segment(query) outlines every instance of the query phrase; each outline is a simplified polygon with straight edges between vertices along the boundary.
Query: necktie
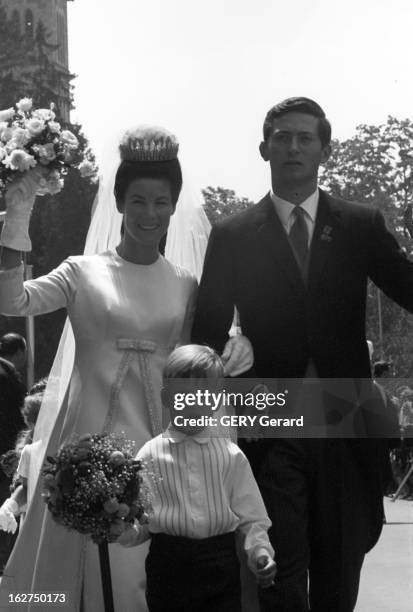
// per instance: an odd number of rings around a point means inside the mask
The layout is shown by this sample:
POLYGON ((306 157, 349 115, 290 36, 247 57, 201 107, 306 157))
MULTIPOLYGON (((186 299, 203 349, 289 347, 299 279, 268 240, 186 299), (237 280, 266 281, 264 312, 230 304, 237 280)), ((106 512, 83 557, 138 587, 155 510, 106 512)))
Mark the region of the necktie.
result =
POLYGON ((290 230, 289 237, 294 250, 300 265, 301 269, 304 269, 308 251, 308 244, 309 236, 307 224, 305 218, 305 212, 300 206, 296 205, 294 212, 295 216, 295 220, 290 230))

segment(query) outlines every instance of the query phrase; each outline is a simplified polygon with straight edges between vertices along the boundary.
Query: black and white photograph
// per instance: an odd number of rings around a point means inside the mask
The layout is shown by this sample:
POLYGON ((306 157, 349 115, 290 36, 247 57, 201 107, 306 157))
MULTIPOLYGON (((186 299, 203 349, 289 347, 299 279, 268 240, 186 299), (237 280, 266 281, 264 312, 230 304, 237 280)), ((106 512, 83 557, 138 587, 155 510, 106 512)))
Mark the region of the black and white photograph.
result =
POLYGON ((0 0, 0 611, 135 612, 410 612, 413 599, 413 6, 409 0, 298 0, 291 4, 276 0, 151 0, 0 0))

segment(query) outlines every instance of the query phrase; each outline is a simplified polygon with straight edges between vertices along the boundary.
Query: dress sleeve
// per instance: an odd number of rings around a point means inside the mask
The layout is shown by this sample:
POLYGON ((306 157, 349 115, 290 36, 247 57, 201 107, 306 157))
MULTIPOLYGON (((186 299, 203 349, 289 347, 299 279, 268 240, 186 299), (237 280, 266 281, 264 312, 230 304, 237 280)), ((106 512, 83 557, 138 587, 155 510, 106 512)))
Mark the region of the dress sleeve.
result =
POLYGON ((49 273, 36 279, 24 282, 23 275, 23 265, 7 270, 0 271, 0 313, 9 316, 33 316, 54 311, 67 306, 74 298, 76 291, 79 266, 76 262, 76 258, 67 258, 60 266, 49 273))
POLYGON ((191 333, 195 312, 196 303, 198 291, 198 285, 196 280, 193 276, 190 279, 190 286, 189 295, 186 307, 185 316, 183 324, 182 331, 180 339, 179 344, 182 345, 190 343, 191 333))
POLYGON ((26 444, 23 448, 21 454, 19 462, 17 469, 17 474, 24 478, 29 478, 30 456, 30 444, 26 444))
POLYGON ((230 241, 223 228, 217 225, 212 228, 205 257, 203 272, 200 284, 192 331, 192 341, 201 344, 205 343, 221 353, 228 339, 228 334, 233 321, 235 301, 233 288, 235 275, 230 241))
POLYGON ((259 549, 265 549, 272 559, 274 556, 274 551, 269 540, 267 532, 271 524, 260 492, 254 477, 249 463, 242 451, 238 451, 235 455, 235 465, 232 482, 231 509, 238 517, 240 521, 238 528, 243 537, 243 546, 248 558, 248 563, 251 569, 255 569, 256 557, 259 549))

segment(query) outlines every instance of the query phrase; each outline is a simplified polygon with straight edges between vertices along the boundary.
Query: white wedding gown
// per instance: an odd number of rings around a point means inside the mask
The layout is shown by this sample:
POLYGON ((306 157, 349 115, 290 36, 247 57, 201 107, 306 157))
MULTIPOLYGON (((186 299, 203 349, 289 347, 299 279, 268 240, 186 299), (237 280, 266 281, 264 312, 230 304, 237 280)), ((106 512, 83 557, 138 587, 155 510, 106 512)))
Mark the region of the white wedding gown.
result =
MULTIPOLYGON (((22 269, 1 272, 0 312, 11 315, 35 315, 66 306, 73 330, 76 344, 74 364, 68 387, 48 444, 47 454, 51 455, 74 433, 124 431, 129 439, 134 439, 137 450, 148 440, 161 431, 160 396, 163 363, 177 343, 188 341, 197 281, 187 272, 160 256, 153 265, 139 265, 125 261, 112 249, 102 254, 70 258, 48 275, 23 284, 22 269)), ((56 524, 47 509, 38 486, 34 494, 24 525, 2 579, 1 590, 1 610, 9 610, 8 593, 13 592, 66 592, 69 600, 68 611, 103 612, 103 604, 97 547, 85 537, 56 524)), ((144 594, 146 545, 128 550, 114 543, 110 549, 115 607, 118 612, 139 612, 147 609, 144 594)))

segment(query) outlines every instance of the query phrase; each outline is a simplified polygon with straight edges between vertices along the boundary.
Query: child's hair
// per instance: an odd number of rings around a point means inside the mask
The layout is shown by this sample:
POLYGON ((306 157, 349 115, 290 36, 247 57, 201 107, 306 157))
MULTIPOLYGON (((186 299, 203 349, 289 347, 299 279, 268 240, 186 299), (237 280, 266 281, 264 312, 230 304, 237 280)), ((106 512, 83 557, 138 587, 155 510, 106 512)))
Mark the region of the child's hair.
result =
POLYGON ((40 379, 36 382, 33 385, 28 392, 28 395, 31 395, 39 393, 44 393, 45 390, 47 385, 48 380, 47 376, 40 379))
POLYGON ((23 417, 27 428, 21 431, 18 436, 14 450, 9 452, 14 454, 14 467, 10 474, 12 477, 12 482, 9 490, 14 491, 21 483, 21 478, 17 473, 17 466, 24 446, 32 443, 36 421, 40 410, 47 381, 47 377, 35 383, 25 398, 21 411, 23 417))
POLYGON ((33 385, 24 399, 24 402, 21 411, 23 417, 27 428, 20 433, 16 445, 16 452, 21 453, 23 446, 32 442, 34 429, 42 403, 44 393, 47 383, 47 376, 38 381, 33 385))
POLYGON ((224 376, 224 367, 221 358, 211 347, 193 344, 180 346, 172 352, 167 361, 164 371, 164 379, 177 378, 220 378, 224 376))
POLYGON ((26 351, 26 342, 23 336, 17 333, 11 332, 4 335, 0 338, 0 356, 6 358, 13 355, 19 351, 26 351))
POLYGON ((26 424, 30 428, 34 428, 39 412, 41 405, 43 397, 43 392, 39 392, 25 396, 24 402, 22 410, 22 414, 26 424))

